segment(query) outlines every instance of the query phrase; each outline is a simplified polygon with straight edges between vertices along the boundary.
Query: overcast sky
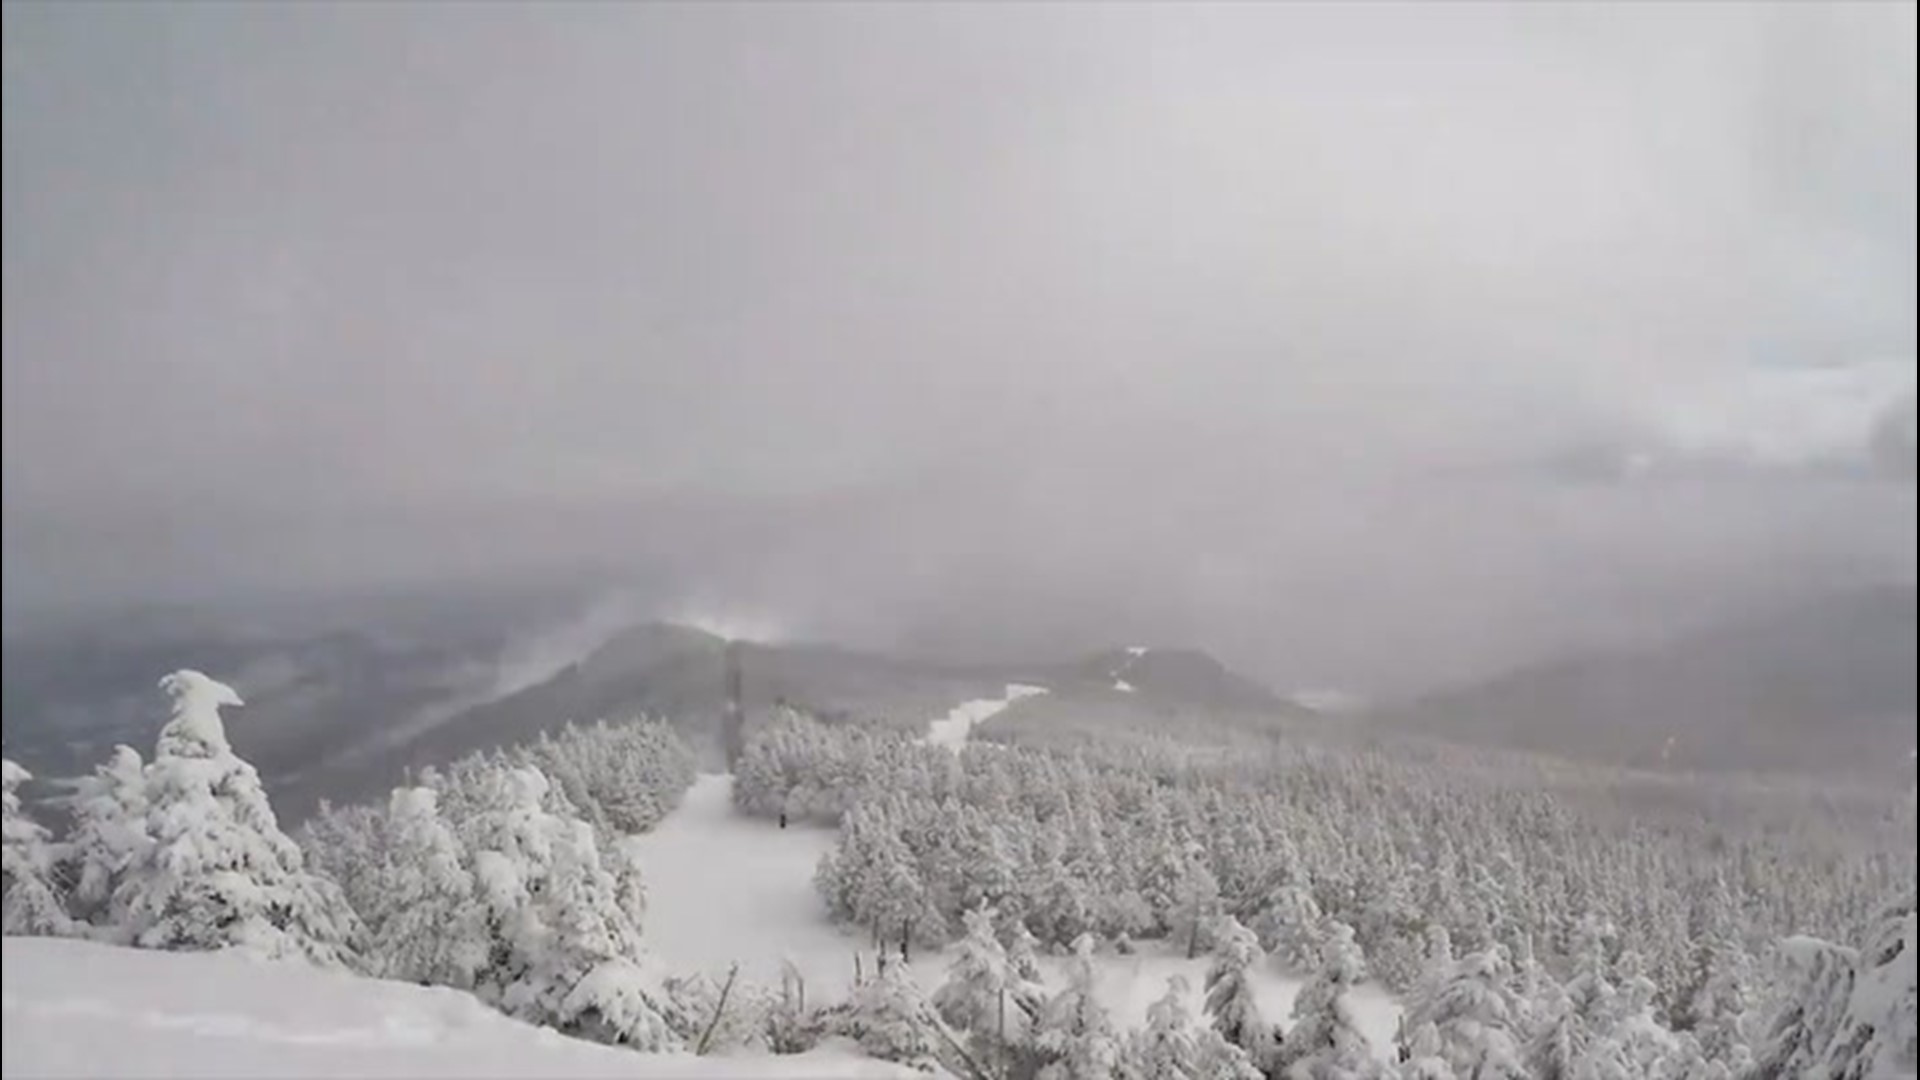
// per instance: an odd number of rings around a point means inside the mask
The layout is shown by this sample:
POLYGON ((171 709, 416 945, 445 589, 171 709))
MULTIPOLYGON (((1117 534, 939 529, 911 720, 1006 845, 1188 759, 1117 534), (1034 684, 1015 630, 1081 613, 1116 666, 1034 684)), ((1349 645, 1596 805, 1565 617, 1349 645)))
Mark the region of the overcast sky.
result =
POLYGON ((1913 4, 961 4, 9 4, 4 25, 4 593, 9 606, 517 573, 592 565, 634 576, 653 596, 802 634, 977 653, 1138 639, 1195 641, 1275 678, 1374 686, 1449 677, 1564 641, 1649 632, 1794 588, 1914 576, 1915 12, 1913 4))

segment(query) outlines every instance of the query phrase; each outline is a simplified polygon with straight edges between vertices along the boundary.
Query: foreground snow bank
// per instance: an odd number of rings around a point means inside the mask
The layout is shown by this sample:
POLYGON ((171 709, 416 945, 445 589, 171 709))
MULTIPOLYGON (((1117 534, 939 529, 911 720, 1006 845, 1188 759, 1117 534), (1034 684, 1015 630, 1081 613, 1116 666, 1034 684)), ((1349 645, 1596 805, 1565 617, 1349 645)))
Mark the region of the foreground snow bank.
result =
POLYGON ((944 717, 931 721, 926 740, 930 744, 957 748, 966 741, 972 728, 1002 711, 1024 697, 1047 693, 1047 688, 1020 684, 1009 684, 1003 697, 967 701, 955 707, 944 717))
POLYGON ((805 1055, 715 1058, 650 1055, 573 1040, 496 1014, 465 993, 324 972, 297 962, 264 962, 231 953, 176 953, 127 949, 70 940, 8 937, 4 942, 0 1071, 7 1077, 444 1077, 448 1078, 617 1077, 634 1078, 925 1077, 908 1069, 860 1057, 851 1049, 825 1048, 805 1055))

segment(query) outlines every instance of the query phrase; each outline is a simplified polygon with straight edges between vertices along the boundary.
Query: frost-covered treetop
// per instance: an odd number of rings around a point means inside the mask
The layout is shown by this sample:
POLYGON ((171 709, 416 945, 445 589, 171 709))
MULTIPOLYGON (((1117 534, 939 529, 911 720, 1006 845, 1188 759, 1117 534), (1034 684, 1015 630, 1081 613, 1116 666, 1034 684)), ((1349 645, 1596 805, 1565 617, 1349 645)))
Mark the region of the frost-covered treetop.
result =
POLYGON ((243 702, 235 689, 198 671, 183 669, 161 678, 159 687, 172 698, 171 717, 158 736, 157 757, 223 757, 231 754, 219 710, 226 706, 241 706, 243 702))

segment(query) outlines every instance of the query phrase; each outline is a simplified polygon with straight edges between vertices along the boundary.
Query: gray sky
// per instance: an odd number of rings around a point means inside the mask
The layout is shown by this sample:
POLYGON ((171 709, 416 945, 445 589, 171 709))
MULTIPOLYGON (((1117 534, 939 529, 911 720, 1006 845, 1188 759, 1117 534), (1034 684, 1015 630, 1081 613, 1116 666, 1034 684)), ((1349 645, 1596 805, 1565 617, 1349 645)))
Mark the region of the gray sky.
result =
POLYGON ((1375 684, 1446 677, 1561 641, 1639 632, 1795 587, 1914 576, 1915 71, 1914 5, 1070 4, 8 5, 4 31, 4 543, 9 606, 602 566, 633 574, 676 605, 808 634, 978 653, 1131 638, 1196 641, 1277 678, 1375 684))

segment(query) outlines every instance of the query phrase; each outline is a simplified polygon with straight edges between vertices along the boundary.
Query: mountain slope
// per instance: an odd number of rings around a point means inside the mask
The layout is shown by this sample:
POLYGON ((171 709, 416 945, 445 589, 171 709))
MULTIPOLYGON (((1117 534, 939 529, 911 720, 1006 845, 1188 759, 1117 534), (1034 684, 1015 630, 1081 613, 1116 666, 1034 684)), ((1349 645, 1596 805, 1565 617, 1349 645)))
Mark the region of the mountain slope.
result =
POLYGON ((1707 770, 1741 769, 1898 780, 1911 778, 1915 704, 1916 597, 1911 587, 1891 587, 1836 595, 1728 623, 1658 646, 1570 657, 1526 667, 1484 682, 1445 691, 1372 715, 1374 726, 1467 742, 1503 746, 1643 767, 1707 770))

